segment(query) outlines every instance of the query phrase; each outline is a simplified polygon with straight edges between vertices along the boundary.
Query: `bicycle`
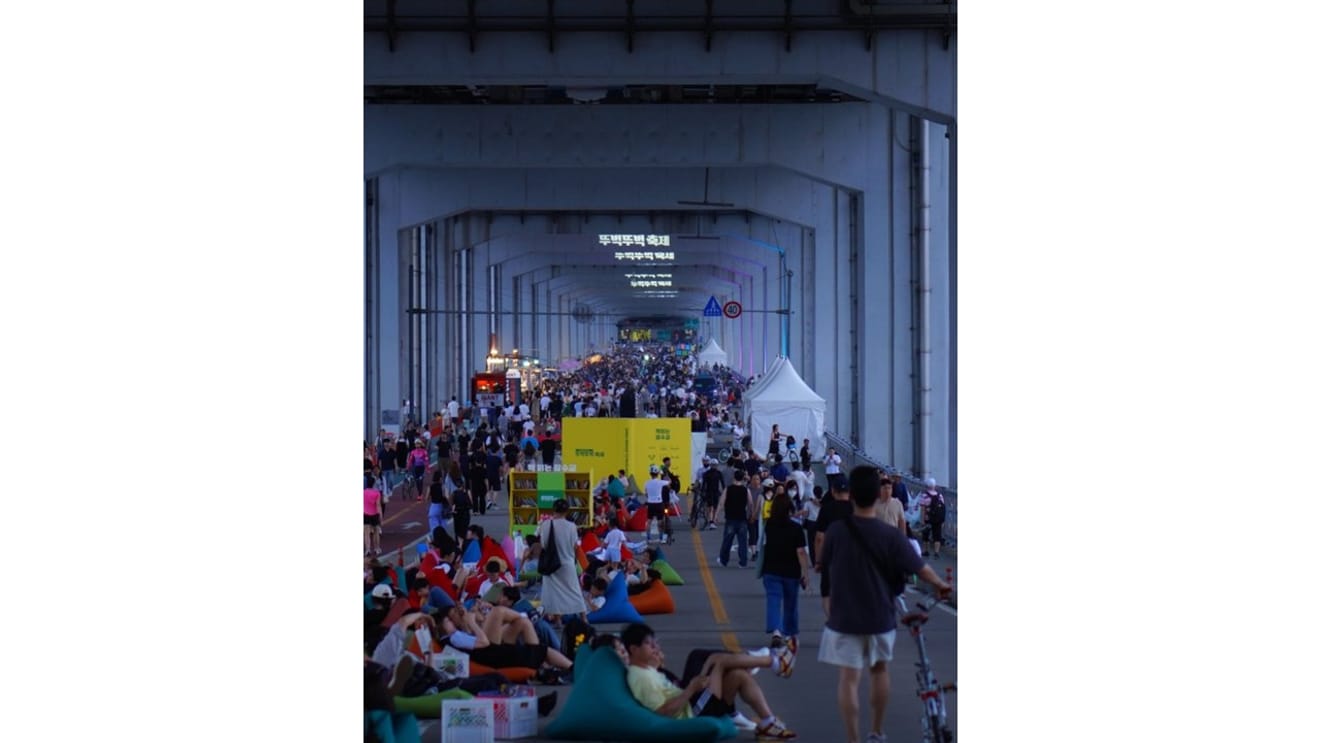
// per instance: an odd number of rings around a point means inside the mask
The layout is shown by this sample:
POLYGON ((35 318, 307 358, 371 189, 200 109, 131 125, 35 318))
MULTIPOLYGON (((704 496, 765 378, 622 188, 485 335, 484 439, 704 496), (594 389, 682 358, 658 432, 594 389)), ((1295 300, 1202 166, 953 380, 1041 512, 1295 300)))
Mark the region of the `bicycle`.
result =
POLYGON ((717 457, 720 464, 726 464, 733 453, 731 448, 726 447, 719 450, 717 457))
POLYGON ((916 677, 918 682, 917 695, 922 700, 924 711, 922 719, 923 732, 922 743, 952 743, 954 738, 947 722, 945 695, 956 691, 956 683, 939 684, 930 665, 923 634, 922 627, 929 618, 929 613, 940 600, 934 598, 927 604, 916 602, 916 611, 908 612, 903 596, 898 596, 895 601, 902 624, 908 628, 917 646, 918 656, 916 677))
POLYGON ((704 530, 708 528, 710 522, 709 517, 709 511, 707 499, 699 492, 692 493, 689 518, 690 527, 695 530, 704 530))

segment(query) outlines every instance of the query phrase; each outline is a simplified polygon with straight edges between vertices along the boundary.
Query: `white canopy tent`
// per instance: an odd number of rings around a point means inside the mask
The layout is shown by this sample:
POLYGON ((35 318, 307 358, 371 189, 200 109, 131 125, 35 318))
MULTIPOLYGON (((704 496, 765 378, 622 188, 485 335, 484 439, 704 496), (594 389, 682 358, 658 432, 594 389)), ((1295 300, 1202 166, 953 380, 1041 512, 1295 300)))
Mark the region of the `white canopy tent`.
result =
POLYGON ((743 415, 748 424, 754 450, 763 456, 768 452, 771 427, 778 423, 781 434, 794 436, 800 447, 804 438, 817 442, 817 450, 823 450, 826 401, 803 381, 787 358, 779 357, 743 397, 743 415))
POLYGON ((711 338, 706 345, 697 355, 698 366, 707 367, 717 364, 722 365, 728 365, 728 354, 711 338))

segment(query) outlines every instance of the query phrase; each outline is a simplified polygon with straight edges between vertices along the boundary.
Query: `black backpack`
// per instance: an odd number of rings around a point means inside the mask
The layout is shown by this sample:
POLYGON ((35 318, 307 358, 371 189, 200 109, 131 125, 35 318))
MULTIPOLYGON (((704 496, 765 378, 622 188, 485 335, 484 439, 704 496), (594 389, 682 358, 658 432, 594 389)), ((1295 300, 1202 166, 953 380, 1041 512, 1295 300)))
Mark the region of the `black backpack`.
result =
POLYGON ((946 505, 941 495, 932 495, 929 503, 926 508, 927 516, 927 520, 933 523, 937 523, 945 521, 946 515, 946 505))
POLYGON ((562 639, 563 654, 568 657, 570 661, 574 660, 577 650, 583 645, 589 645, 596 636, 596 630, 589 624, 574 616, 565 622, 562 639))

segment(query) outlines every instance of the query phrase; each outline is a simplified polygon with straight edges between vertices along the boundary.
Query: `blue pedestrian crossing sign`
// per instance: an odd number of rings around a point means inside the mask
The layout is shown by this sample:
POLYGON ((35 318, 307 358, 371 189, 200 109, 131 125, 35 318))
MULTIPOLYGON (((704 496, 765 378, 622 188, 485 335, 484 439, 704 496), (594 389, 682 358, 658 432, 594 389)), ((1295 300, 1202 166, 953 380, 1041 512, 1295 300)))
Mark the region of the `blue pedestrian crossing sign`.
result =
POLYGON ((711 296, 703 311, 703 317, 719 317, 723 314, 721 306, 714 296, 711 296))

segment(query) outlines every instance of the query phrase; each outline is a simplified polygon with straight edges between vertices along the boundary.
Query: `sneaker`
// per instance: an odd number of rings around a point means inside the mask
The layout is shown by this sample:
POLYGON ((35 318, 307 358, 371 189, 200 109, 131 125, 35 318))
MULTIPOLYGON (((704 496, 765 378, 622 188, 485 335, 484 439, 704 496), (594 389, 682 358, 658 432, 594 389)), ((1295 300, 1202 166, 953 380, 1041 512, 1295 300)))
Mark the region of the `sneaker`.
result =
POLYGON ((776 644, 782 645, 785 639, 783 633, 779 630, 776 629, 771 633, 772 637, 772 647, 778 646, 776 644))
POLYGON ((757 730, 757 724, 746 717, 746 716, 739 712, 736 712, 728 717, 735 725, 738 728, 744 730, 757 730))
POLYGON ((727 563, 717 559, 716 564, 721 567, 727 567, 727 563))
POLYGON ((781 721, 777 720, 766 727, 758 725, 755 729, 755 734, 758 739, 766 739, 787 740, 796 738, 797 734, 784 726, 781 721))
POLYGON ((796 661, 796 651, 785 644, 783 647, 774 651, 776 655, 777 661, 774 666, 776 674, 784 678, 790 678, 794 670, 796 661))
POLYGON ((865 740, 865 743, 887 743, 887 735, 880 733, 870 732, 865 740))
POLYGON ((707 530, 715 530, 719 527, 714 523, 710 523, 707 528, 707 530))

